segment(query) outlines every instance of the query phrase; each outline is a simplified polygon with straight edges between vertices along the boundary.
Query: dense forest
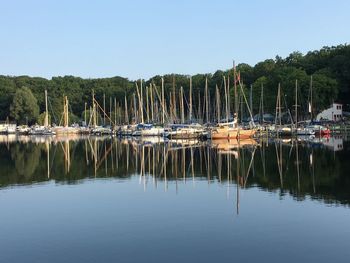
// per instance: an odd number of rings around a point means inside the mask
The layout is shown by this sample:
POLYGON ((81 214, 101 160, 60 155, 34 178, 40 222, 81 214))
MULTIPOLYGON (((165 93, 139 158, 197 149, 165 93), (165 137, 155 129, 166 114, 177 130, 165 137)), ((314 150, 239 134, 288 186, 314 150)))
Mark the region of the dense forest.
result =
MULTIPOLYGON (((344 109, 349 110, 350 96, 350 45, 346 44, 332 47, 324 47, 319 50, 311 51, 306 54, 295 52, 284 58, 277 56, 273 59, 268 59, 253 66, 243 63, 236 65, 244 87, 243 91, 248 98, 250 89, 252 89, 252 98, 253 114, 259 111, 262 86, 264 91, 264 110, 273 114, 275 110, 277 90, 279 83, 282 88, 285 106, 290 107, 294 104, 295 81, 298 80, 299 99, 301 110, 306 110, 308 101, 310 97, 310 81, 312 75, 313 103, 315 112, 322 110, 335 100, 344 104, 344 109)), ((76 122, 82 119, 84 112, 85 102, 89 108, 91 104, 92 91, 94 91, 97 100, 102 105, 104 95, 106 99, 106 108, 110 109, 110 103, 114 104, 114 97, 119 107, 124 109, 125 96, 131 105, 133 95, 136 91, 135 81, 120 77, 88 79, 73 76, 53 77, 49 80, 44 78, 24 76, 6 76, 0 75, 0 120, 8 120, 20 123, 34 123, 40 121, 45 108, 44 90, 47 89, 49 96, 49 110, 52 121, 58 124, 63 107, 63 96, 68 96, 71 114, 71 121, 76 122)), ((193 111, 197 117, 203 97, 206 78, 208 81, 209 105, 215 105, 215 94, 217 85, 223 97, 224 77, 230 80, 230 87, 233 86, 233 68, 225 71, 218 70, 213 74, 199 74, 192 76, 193 94, 193 111)), ((185 98, 188 98, 190 78, 188 75, 170 74, 164 76, 166 100, 169 100, 169 95, 174 89, 178 95, 182 86, 185 98)), ((161 84, 161 76, 155 76, 148 80, 144 80, 144 87, 153 84, 159 89, 161 84)), ((231 88, 231 109, 233 109, 233 89, 231 88)), ((211 106, 212 116, 215 107, 211 106)), ((119 115, 124 115, 120 110, 119 115)))

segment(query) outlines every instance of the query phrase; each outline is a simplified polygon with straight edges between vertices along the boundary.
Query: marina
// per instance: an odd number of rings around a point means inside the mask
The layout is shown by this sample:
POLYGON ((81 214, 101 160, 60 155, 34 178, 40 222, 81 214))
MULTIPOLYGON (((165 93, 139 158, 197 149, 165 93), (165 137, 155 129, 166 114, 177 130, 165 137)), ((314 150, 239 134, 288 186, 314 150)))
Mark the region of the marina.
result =
POLYGON ((310 0, 298 5, 295 1, 136 1, 19 1, 1 2, 0 30, 0 263, 92 263, 101 262, 140 263, 229 263, 233 262, 304 263, 350 263, 350 43, 350 1, 325 2, 310 0))

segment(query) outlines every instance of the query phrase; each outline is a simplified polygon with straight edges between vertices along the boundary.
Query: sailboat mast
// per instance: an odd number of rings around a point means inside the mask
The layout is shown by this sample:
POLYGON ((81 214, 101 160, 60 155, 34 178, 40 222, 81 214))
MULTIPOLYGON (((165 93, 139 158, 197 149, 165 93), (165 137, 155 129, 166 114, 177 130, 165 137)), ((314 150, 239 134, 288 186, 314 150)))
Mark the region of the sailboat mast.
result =
POLYGON ((85 127, 87 124, 87 104, 85 101, 84 106, 84 117, 85 127))
POLYGON ((95 98, 94 91, 92 91, 92 99, 93 107, 92 111, 93 117, 93 127, 95 128, 97 124, 96 111, 95 98))
MULTIPOLYGON (((110 96, 109 106, 110 110, 109 108, 109 123, 112 128, 112 119, 111 121, 112 115, 112 99, 110 96)), ((115 121, 114 123, 116 123, 115 121)))
POLYGON ((180 100, 181 106, 180 104, 181 108, 181 123, 183 124, 185 122, 184 118, 185 120, 184 113, 184 108, 183 93, 183 88, 181 85, 180 92, 180 100))
POLYGON ((200 90, 198 90, 198 119, 202 121, 202 117, 201 104, 201 97, 200 90))
POLYGON ((64 117, 64 127, 68 127, 69 123, 68 110, 68 100, 67 96, 64 96, 64 109, 63 113, 64 117))
POLYGON ((106 120, 105 115, 106 117, 105 113, 106 109, 105 98, 105 94, 103 94, 103 109, 104 113, 103 118, 103 123, 104 127, 106 124, 106 120))
POLYGON ((150 84, 150 88, 149 89, 150 94, 151 110, 151 121, 154 122, 154 109, 153 94, 153 85, 155 84, 150 84))
POLYGON ((250 88, 250 110, 253 116, 253 86, 251 83, 250 88))
POLYGON ((260 120, 263 124, 264 122, 264 106, 263 99, 264 101, 263 97, 263 94, 264 88, 262 83, 261 85, 261 116, 260 120))
POLYGON ((237 121, 238 124, 238 110, 239 106, 238 101, 237 84, 236 81, 237 83, 236 76, 237 78, 236 74, 236 70, 235 61, 233 61, 233 65, 234 79, 234 88, 235 104, 235 117, 237 121))
POLYGON ((217 114, 217 122, 220 123, 220 115, 221 117, 220 110, 220 95, 218 86, 216 84, 216 98, 217 114))
POLYGON ((117 106, 116 97, 114 97, 114 112, 115 110, 114 115, 114 124, 116 127, 117 121, 117 106))
POLYGON ((146 109, 147 123, 149 123, 149 88, 150 87, 146 86, 146 109))
POLYGON ((230 116, 230 104, 231 106, 230 101, 230 77, 228 73, 227 80, 227 117, 228 115, 227 120, 228 123, 228 120, 230 116))
POLYGON ((133 106, 134 113, 134 117, 135 123, 139 122, 138 118, 137 109, 136 96, 134 92, 133 94, 133 100, 134 108, 133 106))
POLYGON ((226 117, 226 123, 228 123, 229 119, 229 112, 228 107, 229 109, 228 96, 227 87, 226 78, 227 77, 223 76, 224 86, 225 101, 226 117))
POLYGON ((298 96, 297 92, 298 86, 298 82, 296 79, 295 84, 295 129, 297 129, 298 125, 298 113, 297 115, 298 107, 298 96))
POLYGON ((162 77, 161 81, 162 97, 162 122, 164 126, 165 123, 165 105, 164 90, 164 78, 162 77))
POLYGON ((175 83, 175 77, 173 74, 173 82, 172 86, 173 92, 172 98, 173 114, 175 121, 177 121, 177 111, 176 98, 175 83))
POLYGON ((47 94, 47 90, 45 90, 45 116, 44 125, 45 127, 49 126, 48 113, 48 103, 47 94))
POLYGON ((125 108, 125 123, 128 124, 129 124, 128 112, 127 99, 125 94, 125 106, 124 104, 125 108))
POLYGON ((313 121, 313 78, 311 75, 310 82, 310 102, 309 109, 310 113, 311 121, 313 121))
POLYGON ((190 83, 189 98, 189 121, 192 122, 192 77, 190 77, 190 83))
POLYGON ((205 87, 205 95, 206 111, 206 122, 209 123, 209 107, 208 92, 208 79, 206 76, 205 87))
POLYGON ((278 91, 278 99, 277 97, 278 108, 275 109, 278 110, 279 122, 279 126, 281 126, 282 125, 281 116, 282 118, 281 114, 282 116, 281 107, 281 87, 279 82, 278 91))
POLYGON ((141 122, 144 123, 144 119, 143 106, 143 90, 142 85, 143 83, 141 78, 140 83, 140 110, 141 118, 141 122))

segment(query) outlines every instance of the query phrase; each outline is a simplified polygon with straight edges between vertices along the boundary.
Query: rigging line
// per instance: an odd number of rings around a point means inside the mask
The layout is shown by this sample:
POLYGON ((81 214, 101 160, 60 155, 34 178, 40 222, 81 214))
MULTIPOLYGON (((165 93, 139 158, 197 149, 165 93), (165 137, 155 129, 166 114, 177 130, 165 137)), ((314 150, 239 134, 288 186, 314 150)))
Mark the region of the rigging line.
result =
POLYGON ((51 103, 50 98, 48 98, 49 105, 51 109, 51 111, 55 121, 55 123, 57 123, 57 119, 55 113, 54 115, 54 111, 51 103))

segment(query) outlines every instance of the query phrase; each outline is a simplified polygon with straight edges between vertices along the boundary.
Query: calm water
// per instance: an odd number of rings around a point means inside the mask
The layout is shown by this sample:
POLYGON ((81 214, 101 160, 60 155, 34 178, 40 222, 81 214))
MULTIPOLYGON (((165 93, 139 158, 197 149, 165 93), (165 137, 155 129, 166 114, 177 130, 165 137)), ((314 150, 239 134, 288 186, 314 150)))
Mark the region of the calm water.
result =
POLYGON ((256 142, 248 141, 240 145, 223 143, 203 143, 192 141, 165 142, 154 140, 119 140, 114 138, 58 139, 1 136, 0 145, 0 262, 267 262, 350 262, 350 144, 342 137, 296 141, 285 140, 256 142))

